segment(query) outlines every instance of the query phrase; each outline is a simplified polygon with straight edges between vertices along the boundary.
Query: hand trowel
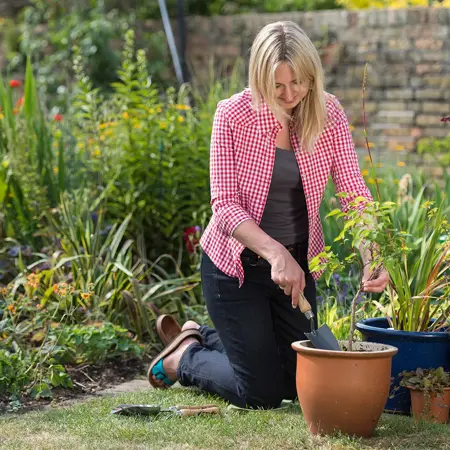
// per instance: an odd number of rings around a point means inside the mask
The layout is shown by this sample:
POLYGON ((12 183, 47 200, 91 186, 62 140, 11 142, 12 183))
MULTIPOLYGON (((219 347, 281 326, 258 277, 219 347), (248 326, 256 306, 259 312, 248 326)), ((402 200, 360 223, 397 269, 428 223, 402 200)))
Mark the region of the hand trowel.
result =
POLYGON ((305 334, 314 346, 315 348, 319 349, 340 351, 341 349, 339 344, 336 338, 327 324, 324 324, 317 329, 315 329, 314 316, 311 306, 303 294, 304 293, 300 293, 299 298, 298 304, 301 311, 310 322, 311 326, 311 332, 305 334))

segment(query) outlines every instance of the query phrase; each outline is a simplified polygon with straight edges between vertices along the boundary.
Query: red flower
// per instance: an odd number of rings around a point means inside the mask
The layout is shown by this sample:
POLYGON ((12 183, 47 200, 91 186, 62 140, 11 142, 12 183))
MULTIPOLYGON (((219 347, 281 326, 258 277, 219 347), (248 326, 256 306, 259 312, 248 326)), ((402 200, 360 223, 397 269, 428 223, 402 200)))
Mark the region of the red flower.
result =
POLYGON ((19 80, 13 79, 11 80, 10 80, 9 84, 11 88, 17 88, 21 86, 21 82, 19 80))
POLYGON ((195 248, 198 244, 200 239, 200 228, 199 226, 195 226, 193 227, 189 227, 185 229, 183 237, 186 244, 186 248, 188 252, 189 253, 193 253, 195 252, 195 248))
POLYGON ((63 116, 60 114, 55 114, 54 119, 56 121, 61 121, 63 120, 63 116))
POLYGON ((450 116, 446 117, 442 117, 441 119, 441 122, 450 122, 450 116))

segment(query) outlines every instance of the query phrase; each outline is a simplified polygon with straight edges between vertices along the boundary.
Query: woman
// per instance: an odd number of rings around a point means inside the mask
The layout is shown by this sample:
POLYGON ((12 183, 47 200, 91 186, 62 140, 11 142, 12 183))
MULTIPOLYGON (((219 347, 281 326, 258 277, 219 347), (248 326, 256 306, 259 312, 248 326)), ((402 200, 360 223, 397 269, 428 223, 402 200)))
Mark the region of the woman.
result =
MULTIPOLYGON (((166 387, 178 379, 183 386, 194 385, 213 394, 217 394, 239 407, 277 407, 283 399, 293 399, 296 395, 295 379, 296 355, 290 346, 293 341, 305 339, 304 332, 310 330, 309 323, 297 307, 299 294, 303 293, 316 312, 315 280, 320 274, 308 272, 308 261, 323 250, 323 237, 318 208, 330 174, 338 191, 354 194, 340 201, 344 211, 355 195, 371 199, 371 195, 361 176, 347 119, 338 101, 323 90, 323 74, 320 59, 312 42, 296 24, 291 22, 278 22, 267 25, 259 32, 252 46, 249 68, 249 88, 218 104, 212 131, 210 169, 212 218, 201 239, 203 254, 201 269, 203 292, 215 330, 189 321, 183 326, 183 330, 162 353, 155 358, 149 370, 149 380, 154 387, 166 387)), ((384 270, 377 278, 364 284, 367 292, 381 292, 389 280, 384 270)), ((370 276, 366 257, 362 255, 366 266, 364 280, 370 276)), ((175 324, 174 336, 180 331, 175 324)))

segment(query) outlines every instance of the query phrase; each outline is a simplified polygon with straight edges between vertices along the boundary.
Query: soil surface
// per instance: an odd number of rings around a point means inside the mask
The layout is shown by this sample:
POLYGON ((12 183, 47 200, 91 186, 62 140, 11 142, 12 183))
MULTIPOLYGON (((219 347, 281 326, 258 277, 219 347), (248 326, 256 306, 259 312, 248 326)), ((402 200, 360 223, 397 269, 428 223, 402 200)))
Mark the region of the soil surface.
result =
POLYGON ((73 389, 61 388, 54 388, 52 391, 53 396, 51 399, 43 398, 37 400, 27 396, 21 397, 19 401, 12 401, 0 395, 0 415, 10 413, 22 413, 47 407, 61 405, 99 395, 102 391, 129 381, 145 377, 148 361, 144 360, 131 359, 127 360, 121 359, 117 359, 94 365, 92 364, 86 364, 74 367, 66 366, 66 370, 72 379, 73 389))

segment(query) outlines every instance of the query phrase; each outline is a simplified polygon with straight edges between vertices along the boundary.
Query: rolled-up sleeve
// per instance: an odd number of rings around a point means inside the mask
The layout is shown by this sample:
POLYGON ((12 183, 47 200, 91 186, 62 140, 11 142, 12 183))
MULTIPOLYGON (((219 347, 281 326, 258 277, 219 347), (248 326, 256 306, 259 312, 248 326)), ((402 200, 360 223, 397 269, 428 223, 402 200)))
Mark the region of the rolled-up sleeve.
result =
POLYGON ((231 236, 238 225, 243 222, 252 218, 248 212, 242 207, 239 191, 236 170, 235 155, 232 132, 230 125, 225 115, 226 101, 221 101, 218 105, 214 119, 211 139, 210 156, 210 170, 211 204, 214 220, 221 231, 231 236))
POLYGON ((373 200, 372 196, 364 180, 359 167, 358 160, 349 126, 348 120, 344 112, 340 110, 339 119, 334 128, 334 155, 331 174, 337 193, 345 192, 351 194, 344 198, 339 198, 342 210, 347 213, 349 207, 349 203, 359 196, 366 198, 369 202, 373 200))

